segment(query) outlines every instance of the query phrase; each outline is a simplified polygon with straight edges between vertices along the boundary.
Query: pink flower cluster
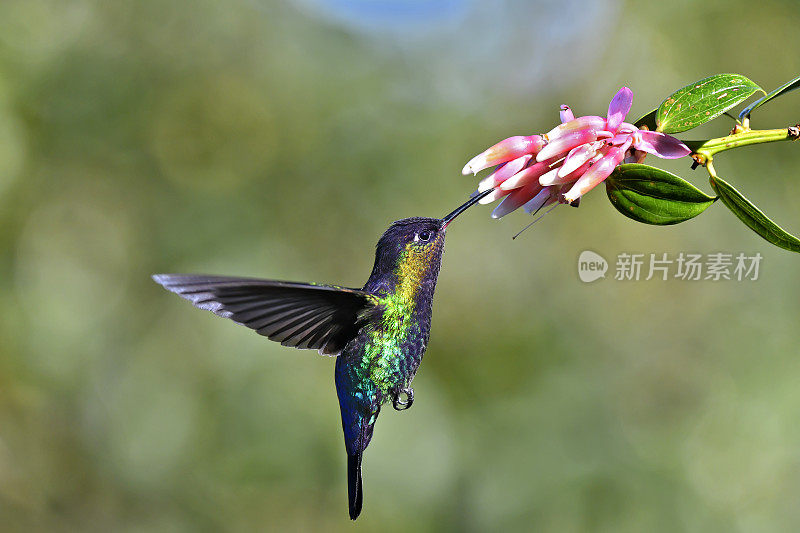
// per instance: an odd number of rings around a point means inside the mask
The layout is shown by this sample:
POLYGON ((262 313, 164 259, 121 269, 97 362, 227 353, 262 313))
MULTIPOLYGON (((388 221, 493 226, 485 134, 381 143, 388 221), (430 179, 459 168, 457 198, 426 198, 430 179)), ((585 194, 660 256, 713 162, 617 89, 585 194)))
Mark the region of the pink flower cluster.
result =
POLYGON ((581 196, 605 180, 619 164, 625 161, 641 161, 647 152, 668 160, 690 155, 691 150, 679 140, 663 133, 640 129, 624 120, 631 107, 633 94, 629 88, 623 86, 610 103, 606 119, 599 116, 583 116, 575 118, 569 106, 561 105, 561 124, 544 135, 516 136, 503 140, 470 160, 461 172, 465 175, 475 174, 491 166, 498 165, 491 174, 479 182, 478 193, 494 189, 479 201, 484 204, 504 198, 492 213, 492 217, 499 218, 521 207, 529 213, 556 201, 576 206, 581 196))

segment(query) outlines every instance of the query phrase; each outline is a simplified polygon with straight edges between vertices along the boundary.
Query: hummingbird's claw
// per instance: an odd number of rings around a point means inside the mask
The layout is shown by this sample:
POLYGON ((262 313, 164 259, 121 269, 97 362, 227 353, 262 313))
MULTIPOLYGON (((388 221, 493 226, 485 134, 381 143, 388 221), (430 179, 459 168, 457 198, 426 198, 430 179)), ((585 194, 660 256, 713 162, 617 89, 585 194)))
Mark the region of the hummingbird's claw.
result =
POLYGON ((413 388, 408 387, 398 390, 393 393, 392 402, 394 409, 400 411, 409 409, 413 403, 413 388), (401 393, 406 395, 406 401, 400 401, 400 395, 401 393))

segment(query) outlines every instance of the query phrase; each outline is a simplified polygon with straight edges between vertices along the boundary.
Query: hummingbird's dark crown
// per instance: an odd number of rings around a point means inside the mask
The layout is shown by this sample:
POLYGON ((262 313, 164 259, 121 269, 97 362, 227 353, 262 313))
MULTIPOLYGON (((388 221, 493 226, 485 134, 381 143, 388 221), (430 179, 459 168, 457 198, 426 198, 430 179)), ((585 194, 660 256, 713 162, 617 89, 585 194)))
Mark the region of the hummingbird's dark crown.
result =
POLYGON ((439 269, 443 249, 445 232, 442 219, 415 217, 396 221, 386 230, 376 245, 376 253, 373 271, 364 290, 378 290, 378 284, 389 290, 402 278, 410 276, 422 281, 432 275, 434 282, 439 269))

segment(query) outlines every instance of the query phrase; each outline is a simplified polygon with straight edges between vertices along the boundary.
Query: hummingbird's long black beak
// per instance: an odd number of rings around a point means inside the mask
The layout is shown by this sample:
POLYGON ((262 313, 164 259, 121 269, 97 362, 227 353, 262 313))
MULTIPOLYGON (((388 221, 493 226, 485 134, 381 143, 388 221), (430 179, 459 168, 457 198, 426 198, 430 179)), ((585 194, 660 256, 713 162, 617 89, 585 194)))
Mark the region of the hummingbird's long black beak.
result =
POLYGON ((492 192, 495 188, 491 188, 476 195, 472 197, 466 202, 447 215, 443 219, 443 224, 442 229, 446 228, 452 220, 483 198, 492 192))

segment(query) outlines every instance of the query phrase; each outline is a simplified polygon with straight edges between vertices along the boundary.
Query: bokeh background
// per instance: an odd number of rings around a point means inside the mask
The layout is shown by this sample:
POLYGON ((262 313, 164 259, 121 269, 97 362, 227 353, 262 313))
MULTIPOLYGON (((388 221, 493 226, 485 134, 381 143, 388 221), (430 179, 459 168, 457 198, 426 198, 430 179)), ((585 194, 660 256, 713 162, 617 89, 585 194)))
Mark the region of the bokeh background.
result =
MULTIPOLYGON (((465 198, 476 182, 458 173, 467 159, 502 137, 548 130, 558 121, 558 104, 569 103, 578 114, 601 114, 620 85, 634 88, 634 116, 648 112, 673 90, 712 73, 741 71, 769 90, 800 73, 800 54, 795 53, 800 7, 795 0, 637 2, 633 1, 301 0, 138 0, 3 0, 0 4, 0 530, 5 531, 514 531, 791 531, 800 529, 800 309, 797 256, 765 243, 718 204, 695 220, 671 228, 639 225, 617 214, 599 188, 577 209, 559 208, 514 242, 510 237, 530 219, 520 212, 494 222, 485 206, 468 211, 451 229, 437 296, 430 347, 415 383, 416 403, 408 414, 385 410, 365 459, 365 509, 356 525, 346 519, 345 458, 333 381, 333 359, 281 347, 168 294, 148 279, 155 272, 206 272, 361 285, 371 268, 374 242, 392 220, 409 216, 442 216, 465 198), (613 261, 618 253, 741 252, 764 255, 758 281, 578 281, 577 256, 588 248, 613 261)), ((800 145, 783 143, 722 154, 716 169, 786 227, 800 232, 800 145)), ((795 92, 759 110, 754 127, 776 128, 800 121, 800 96, 795 92)), ((704 173, 681 161, 663 165, 710 192, 704 173)), ((731 124, 724 117, 683 138, 726 134, 731 124)))

